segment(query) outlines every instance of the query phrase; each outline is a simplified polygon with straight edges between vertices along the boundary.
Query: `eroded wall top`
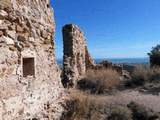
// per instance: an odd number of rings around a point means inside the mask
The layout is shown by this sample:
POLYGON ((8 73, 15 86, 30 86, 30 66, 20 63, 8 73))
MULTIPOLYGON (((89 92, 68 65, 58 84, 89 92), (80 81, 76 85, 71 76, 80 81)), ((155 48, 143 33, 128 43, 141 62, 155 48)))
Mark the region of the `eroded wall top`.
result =
POLYGON ((86 70, 85 59, 85 49, 86 43, 85 38, 83 33, 77 25, 72 24, 68 24, 63 27, 63 40, 64 48, 63 65, 63 83, 65 87, 71 87, 75 86, 75 85, 80 78, 84 76, 86 70))
POLYGON ((53 17, 52 9, 50 9, 50 0, 1 0, 0 3, 1 10, 2 9, 8 9, 8 11, 12 9, 14 9, 15 14, 23 16, 29 18, 33 20, 36 20, 36 22, 40 22, 44 24, 53 24, 53 22, 52 15, 53 17))
POLYGON ((34 119, 38 120, 51 119, 59 119, 63 110, 62 104, 63 102, 63 96, 65 96, 60 80, 60 71, 57 66, 54 53, 54 32, 55 28, 52 9, 50 8, 49 1, 45 0, 0 0, 0 120, 27 120, 34 119))

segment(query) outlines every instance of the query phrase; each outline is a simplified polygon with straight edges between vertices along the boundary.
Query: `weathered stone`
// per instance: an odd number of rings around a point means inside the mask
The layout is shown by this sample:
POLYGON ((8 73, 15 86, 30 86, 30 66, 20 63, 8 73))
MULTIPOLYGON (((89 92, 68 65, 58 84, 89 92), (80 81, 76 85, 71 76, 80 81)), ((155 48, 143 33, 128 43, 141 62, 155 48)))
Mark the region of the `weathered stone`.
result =
POLYGON ((85 52, 86 50, 85 55, 85 57, 86 69, 93 69, 91 68, 95 67, 95 65, 94 61, 89 53, 87 46, 86 45, 85 52))
POLYGON ((7 33, 10 38, 15 39, 16 35, 16 32, 14 31, 9 31, 8 29, 7 33))
POLYGON ((63 109, 62 103, 64 102, 65 93, 62 85, 60 81, 60 71, 56 64, 54 52, 54 43, 52 35, 55 30, 55 24, 53 19, 53 14, 51 8, 46 6, 51 2, 48 0, 0 0, 0 10, 6 9, 4 10, 7 11, 8 17, 2 20, 0 26, 0 31, 2 30, 3 34, 0 38, 0 45, 2 46, 0 49, 0 120, 27 120, 31 119, 44 120, 46 119, 59 120, 62 113, 63 109), (45 38, 41 37, 39 25, 40 25, 51 30, 51 34, 48 38, 49 31, 45 30, 48 41, 53 41, 47 44, 44 44, 45 38), (39 30, 39 33, 35 32, 39 30))
POLYGON ((31 29, 31 37, 37 38, 39 36, 36 34, 36 30, 35 29, 31 29))
POLYGON ((79 80, 83 78, 85 76, 87 68, 88 69, 97 69, 95 70, 104 69, 113 69, 117 71, 118 73, 122 75, 123 74, 123 70, 122 66, 117 65, 113 64, 112 63, 107 61, 103 61, 99 64, 95 64, 94 61, 90 55, 88 51, 84 35, 83 34, 83 33, 78 26, 72 24, 68 24, 63 27, 63 41, 64 47, 63 66, 63 80, 62 80, 65 87, 75 87, 78 81, 79 80))
POLYGON ((3 19, 7 17, 8 15, 8 13, 6 11, 2 10, 0 10, 0 19, 3 19))
POLYGON ((51 40, 50 39, 46 39, 44 42, 44 44, 50 44, 51 42, 51 40))
POLYGON ((7 29, 11 30, 15 30, 15 25, 14 24, 7 27, 9 28, 7 29))
POLYGON ((16 31, 19 32, 23 32, 23 28, 19 25, 16 26, 16 31))
POLYGON ((3 34, 3 31, 0 31, 0 38, 3 34))
POLYGON ((35 42, 35 39, 33 37, 29 37, 29 42, 35 42))
POLYGON ((0 25, 3 24, 3 20, 0 20, 0 25))
POLYGON ((18 51, 22 51, 23 49, 23 45, 22 45, 18 42, 16 42, 15 45, 18 51))
POLYGON ((26 37, 23 35, 18 35, 17 40, 23 42, 27 41, 26 40, 26 37))
POLYGON ((15 46, 11 46, 8 48, 12 51, 16 51, 17 50, 15 46))
POLYGON ((85 52, 86 42, 83 34, 79 28, 78 26, 72 24, 68 24, 63 27, 63 37, 64 49, 63 66, 63 83, 65 87, 72 87, 76 86, 77 80, 82 79, 80 78, 84 77, 86 71, 85 56, 85 52))
POLYGON ((8 37, 3 36, 2 39, 4 39, 5 43, 8 45, 14 45, 14 40, 8 37))
POLYGON ((46 30, 42 30, 41 32, 41 36, 46 39, 48 36, 48 34, 46 30))
POLYGON ((0 37, 0 43, 5 43, 5 39, 2 37, 4 36, 0 37))
POLYGON ((26 47, 30 47, 30 43, 29 42, 25 42, 23 46, 26 47))
POLYGON ((8 29, 7 25, 3 24, 0 24, 0 30, 7 30, 8 29))
POLYGON ((4 24, 8 27, 9 25, 10 27, 12 23, 8 20, 4 20, 4 24))

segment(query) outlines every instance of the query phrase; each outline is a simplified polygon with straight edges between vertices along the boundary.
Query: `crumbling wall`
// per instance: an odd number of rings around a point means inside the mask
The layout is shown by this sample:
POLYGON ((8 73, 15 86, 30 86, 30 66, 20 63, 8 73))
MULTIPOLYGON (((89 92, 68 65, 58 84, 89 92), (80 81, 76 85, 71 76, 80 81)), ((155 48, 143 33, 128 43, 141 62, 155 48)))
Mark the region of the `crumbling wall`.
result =
POLYGON ((86 41, 85 40, 84 35, 78 26, 72 24, 68 24, 63 27, 63 40, 64 48, 63 65, 63 81, 62 81, 65 87, 72 87, 76 85, 77 81, 85 75, 86 68, 85 59, 85 54, 86 50, 85 49, 86 45, 86 41))
POLYGON ((62 81, 65 87, 75 87, 77 83, 77 81, 84 77, 85 77, 86 71, 86 70, 91 69, 97 69, 95 70, 104 69, 113 69, 117 71, 118 73, 122 75, 122 72, 123 70, 121 66, 113 64, 113 63, 106 61, 102 61, 101 63, 97 64, 94 63, 94 61, 89 53, 84 35, 78 26, 72 24, 68 24, 63 27, 63 41, 64 47, 63 66, 63 79, 62 81))
POLYGON ((59 69, 56 64, 55 60, 54 49, 54 44, 53 40, 55 28, 55 24, 53 20, 53 15, 49 0, 0 0, 0 120, 18 120, 35 119, 39 120, 50 119, 58 119, 60 116, 63 109, 61 105, 63 101, 64 92, 63 87, 60 80, 60 73, 59 69), (25 64, 23 61, 24 58, 33 58, 32 63, 28 65, 34 69, 34 75, 26 76, 23 75, 23 64, 25 64))
POLYGON ((85 57, 86 69, 93 69, 96 65, 88 50, 87 45, 85 48, 85 57))

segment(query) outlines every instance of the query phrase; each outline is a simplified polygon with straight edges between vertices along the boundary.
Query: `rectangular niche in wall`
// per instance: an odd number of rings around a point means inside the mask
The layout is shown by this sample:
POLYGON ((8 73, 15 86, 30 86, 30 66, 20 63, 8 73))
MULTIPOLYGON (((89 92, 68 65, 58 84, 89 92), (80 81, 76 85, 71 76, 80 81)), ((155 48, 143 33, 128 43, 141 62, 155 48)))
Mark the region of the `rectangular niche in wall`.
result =
POLYGON ((34 58, 23 58, 23 67, 22 65, 23 69, 23 77, 31 76, 35 77, 35 62, 34 58))

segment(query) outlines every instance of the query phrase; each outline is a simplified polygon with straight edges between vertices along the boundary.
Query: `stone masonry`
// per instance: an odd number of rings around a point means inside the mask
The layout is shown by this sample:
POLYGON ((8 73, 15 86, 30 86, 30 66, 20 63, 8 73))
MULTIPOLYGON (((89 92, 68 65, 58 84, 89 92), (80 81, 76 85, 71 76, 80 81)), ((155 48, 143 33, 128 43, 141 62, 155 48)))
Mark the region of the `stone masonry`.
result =
POLYGON ((86 70, 91 69, 95 70, 104 69, 112 69, 116 70, 119 74, 122 74, 122 67, 111 63, 112 62, 104 61, 100 62, 102 63, 96 64, 95 65, 94 61, 89 53, 86 43, 86 41, 83 33, 77 25, 72 24, 68 24, 64 26, 62 32, 63 30, 63 41, 64 47, 63 66, 63 79, 62 81, 64 86, 67 87, 75 87, 77 83, 77 81, 84 77, 85 77, 86 71, 86 70))
POLYGON ((86 46, 86 42, 84 36, 84 35, 80 29, 77 25, 69 24, 68 24, 63 27, 63 40, 64 48, 63 65, 63 79, 62 81, 65 87, 71 87, 76 86, 77 80, 81 79, 85 74, 86 70, 85 58, 85 54, 86 50, 85 51, 86 46))
MULTIPOLYGON (((53 20, 53 13, 50 7, 50 0, 0 0, 0 120, 52 120, 58 120, 60 117, 63 110, 61 104, 63 101, 64 92, 63 87, 60 80, 60 71, 56 64, 55 60, 54 49, 54 43, 52 40, 54 36, 55 28, 55 24, 53 20)), ((74 60, 80 59, 79 56, 81 56, 82 48, 77 52, 73 54, 74 60)), ((85 69, 81 68, 77 70, 82 74, 84 73, 85 69)), ((74 35, 75 34, 80 31, 73 31, 74 35)), ((75 60, 70 62, 76 62, 75 60)), ((82 58, 80 61, 84 60, 82 58)), ((75 68, 73 70, 77 71, 75 68)))
POLYGON ((87 45, 85 48, 85 59, 86 69, 91 69, 95 67, 96 65, 88 50, 87 45))

